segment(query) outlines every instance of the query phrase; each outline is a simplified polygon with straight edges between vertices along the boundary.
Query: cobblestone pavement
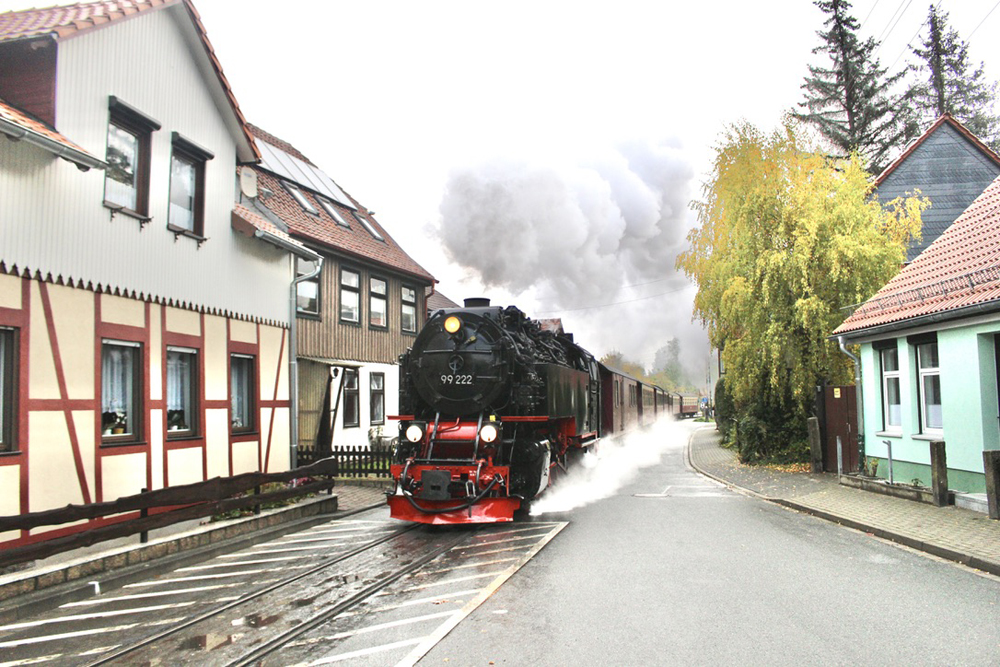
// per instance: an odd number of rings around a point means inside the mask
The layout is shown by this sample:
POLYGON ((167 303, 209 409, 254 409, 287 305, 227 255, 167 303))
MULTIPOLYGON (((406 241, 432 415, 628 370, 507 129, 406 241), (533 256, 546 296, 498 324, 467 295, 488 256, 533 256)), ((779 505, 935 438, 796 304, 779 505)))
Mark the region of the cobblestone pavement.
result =
POLYGON ((786 473, 739 463, 734 452, 720 447, 720 434, 710 426, 693 432, 689 447, 690 462, 695 469, 729 485, 754 493, 774 502, 874 534, 878 536, 995 574, 1000 576, 1000 521, 991 520, 984 514, 951 506, 939 508, 932 505, 869 492, 841 485, 833 473, 786 473))

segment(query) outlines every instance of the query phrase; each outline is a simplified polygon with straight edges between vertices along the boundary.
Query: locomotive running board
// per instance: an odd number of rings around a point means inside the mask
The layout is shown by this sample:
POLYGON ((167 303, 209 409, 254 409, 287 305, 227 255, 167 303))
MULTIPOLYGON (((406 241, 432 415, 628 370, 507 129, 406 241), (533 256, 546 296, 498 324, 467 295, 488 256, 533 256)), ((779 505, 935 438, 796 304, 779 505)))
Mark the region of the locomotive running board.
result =
MULTIPOLYGON (((441 513, 426 513, 414 508, 408 499, 401 495, 388 496, 391 518, 412 522, 436 525, 450 525, 470 523, 493 523, 513 521, 513 513, 521 507, 521 499, 507 497, 501 498, 485 498, 469 507, 441 513)), ((416 499, 417 504, 427 509, 438 509, 451 507, 463 501, 460 499, 450 499, 446 501, 432 501, 416 499)))

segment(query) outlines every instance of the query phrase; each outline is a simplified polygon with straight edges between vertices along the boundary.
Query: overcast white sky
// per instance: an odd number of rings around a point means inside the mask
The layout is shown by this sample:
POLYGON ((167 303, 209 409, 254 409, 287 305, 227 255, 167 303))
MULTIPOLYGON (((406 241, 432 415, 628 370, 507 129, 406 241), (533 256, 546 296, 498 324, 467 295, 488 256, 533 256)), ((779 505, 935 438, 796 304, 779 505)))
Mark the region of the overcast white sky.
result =
MULTIPOLYGON (((530 314, 562 318, 567 329, 598 356, 614 348, 648 365, 655 350, 677 335, 687 358, 708 359, 706 337, 690 320, 693 290, 675 275, 672 261, 694 219, 685 203, 699 196, 712 148, 725 125, 745 119, 768 129, 802 99, 802 84, 825 15, 807 0, 671 2, 509 0, 505 2, 364 0, 193 0, 246 118, 297 147, 364 205, 413 257, 440 280, 439 289, 455 301, 486 294, 497 303, 515 303, 530 314)), ((882 39, 881 64, 900 70, 909 56, 905 49, 926 17, 930 0, 857 0, 852 7, 864 35, 882 39)), ((940 5, 993 80, 1000 72, 995 46, 1000 40, 999 0, 942 0, 940 5)), ((0 0, 0 9, 21 8, 44 3, 0 0)))

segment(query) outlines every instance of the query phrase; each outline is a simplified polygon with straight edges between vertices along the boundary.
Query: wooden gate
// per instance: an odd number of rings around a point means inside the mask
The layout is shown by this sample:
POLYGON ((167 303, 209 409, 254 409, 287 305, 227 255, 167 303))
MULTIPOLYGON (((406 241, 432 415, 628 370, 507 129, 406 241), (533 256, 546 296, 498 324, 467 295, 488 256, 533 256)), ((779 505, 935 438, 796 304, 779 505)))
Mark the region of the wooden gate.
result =
POLYGON ((858 472, 859 456, 857 434, 857 415, 856 386, 825 386, 824 396, 825 416, 826 423, 824 429, 825 437, 823 452, 823 461, 824 469, 829 472, 837 472, 837 437, 840 437, 842 445, 842 472, 858 472))

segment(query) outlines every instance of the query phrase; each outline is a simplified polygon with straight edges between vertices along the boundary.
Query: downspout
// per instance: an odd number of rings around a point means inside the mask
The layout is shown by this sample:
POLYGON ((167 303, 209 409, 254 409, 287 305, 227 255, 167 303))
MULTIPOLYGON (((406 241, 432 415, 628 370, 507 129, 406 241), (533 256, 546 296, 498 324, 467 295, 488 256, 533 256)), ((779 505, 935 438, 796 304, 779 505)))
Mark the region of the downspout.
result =
POLYGON ((859 464, 859 468, 864 467, 865 451, 865 446, 864 442, 865 438, 863 410, 863 400, 862 379, 861 364, 859 358, 848 350, 845 345, 843 336, 838 336, 839 349, 852 360, 854 365, 855 371, 856 394, 858 429, 857 438, 858 442, 859 464))
POLYGON ((299 433, 298 378, 297 351, 297 287, 299 283, 319 277, 323 263, 323 257, 317 254, 310 257, 298 252, 297 255, 316 261, 316 267, 313 272, 296 277, 291 283, 290 292, 290 325, 289 330, 290 342, 289 346, 290 362, 290 386, 291 420, 290 464, 291 469, 298 467, 297 456, 299 433))

